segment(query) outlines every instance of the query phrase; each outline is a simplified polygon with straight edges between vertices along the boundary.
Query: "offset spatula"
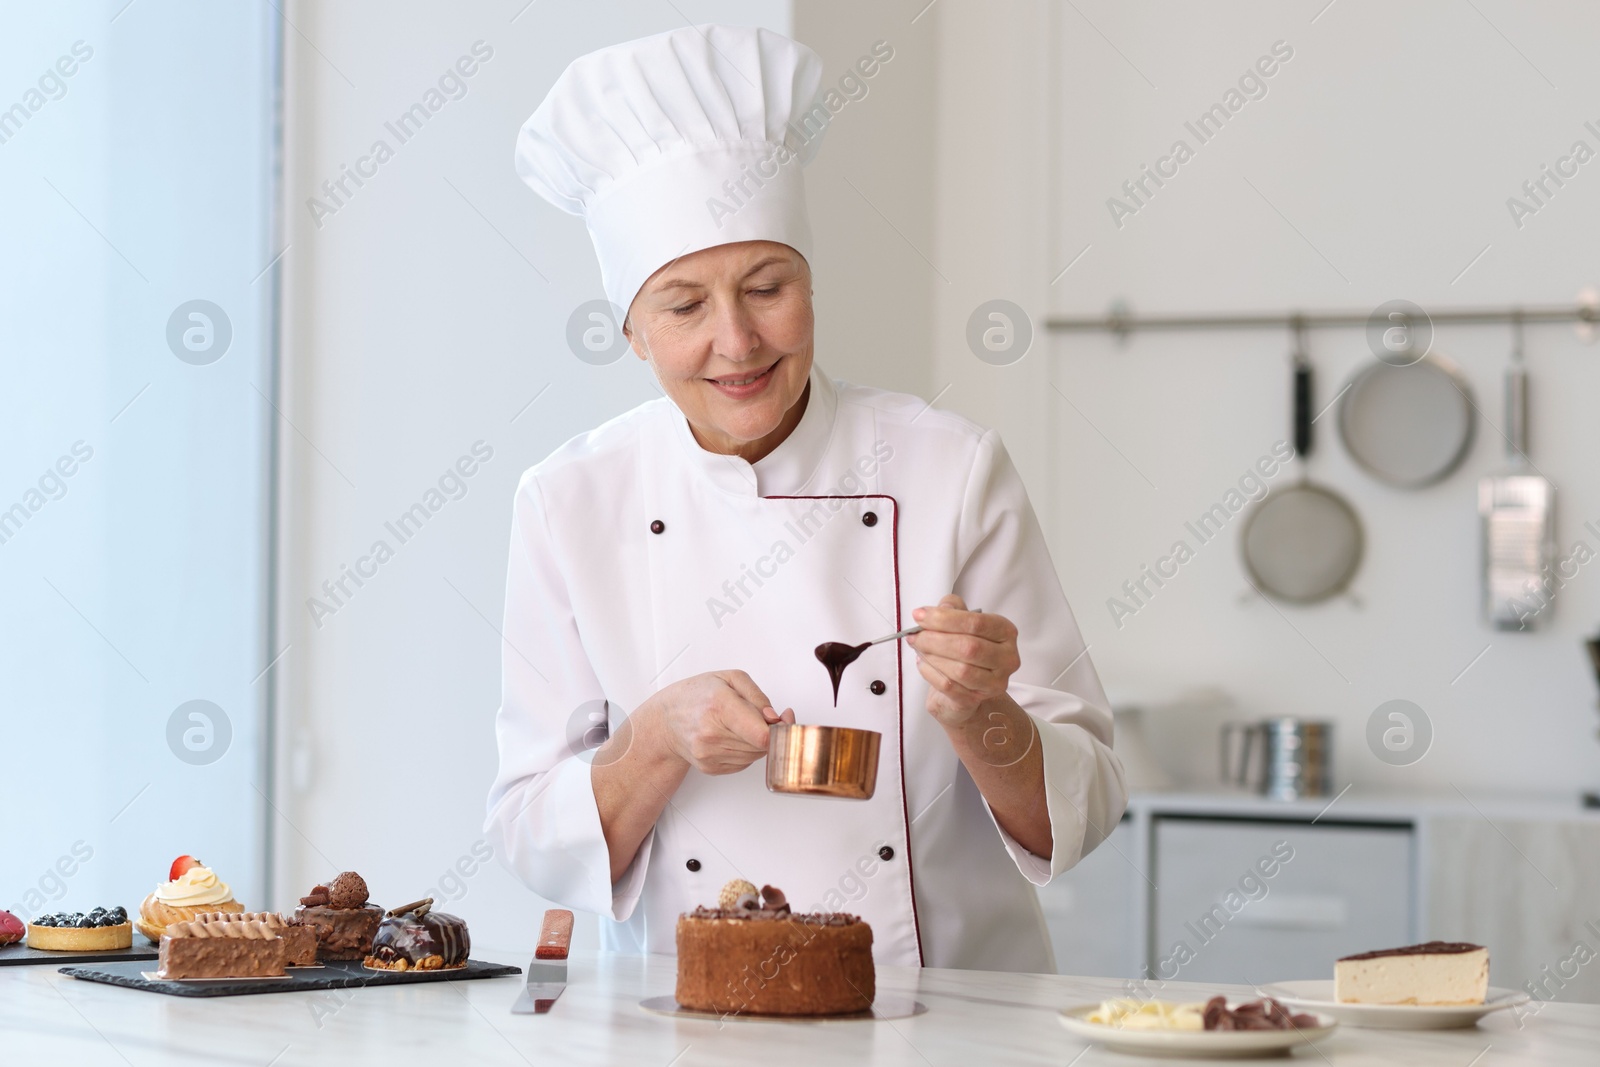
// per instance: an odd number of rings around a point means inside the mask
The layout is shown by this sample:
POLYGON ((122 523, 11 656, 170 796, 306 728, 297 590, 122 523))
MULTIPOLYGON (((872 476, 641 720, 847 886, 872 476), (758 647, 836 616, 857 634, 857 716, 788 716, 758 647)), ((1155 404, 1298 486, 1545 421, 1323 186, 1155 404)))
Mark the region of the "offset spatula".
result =
POLYGON ((514 1014, 543 1014, 549 1012, 565 988, 567 977, 567 961, 575 917, 570 910, 552 909, 545 912, 536 953, 528 968, 525 987, 510 1011, 514 1014))

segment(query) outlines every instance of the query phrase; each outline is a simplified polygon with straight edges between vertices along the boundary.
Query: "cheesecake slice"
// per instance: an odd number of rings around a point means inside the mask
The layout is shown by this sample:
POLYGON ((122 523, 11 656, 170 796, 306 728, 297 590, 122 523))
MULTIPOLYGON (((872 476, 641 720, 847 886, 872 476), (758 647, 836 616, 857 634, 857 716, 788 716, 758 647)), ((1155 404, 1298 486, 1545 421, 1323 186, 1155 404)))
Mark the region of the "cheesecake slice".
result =
POLYGON ((1339 959, 1335 966, 1335 1000, 1342 1003, 1389 1005, 1445 1006, 1483 1004, 1487 994, 1489 961, 1487 948, 1469 943, 1434 941, 1411 946, 1363 953, 1339 959))

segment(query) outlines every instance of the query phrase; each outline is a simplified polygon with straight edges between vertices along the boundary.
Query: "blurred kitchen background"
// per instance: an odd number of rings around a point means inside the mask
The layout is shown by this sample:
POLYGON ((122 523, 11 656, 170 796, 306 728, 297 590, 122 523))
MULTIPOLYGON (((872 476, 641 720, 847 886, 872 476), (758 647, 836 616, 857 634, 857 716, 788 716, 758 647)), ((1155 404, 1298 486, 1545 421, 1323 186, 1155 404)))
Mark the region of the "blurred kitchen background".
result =
POLYGON ((1600 10, 1582 0, 1163 4, 837 0, 470 0, 466 2, 113 0, 10 7, 0 16, 0 384, 0 661, 8 758, 0 789, 8 824, 0 905, 22 914, 142 899, 182 852, 202 857, 251 905, 287 908, 318 878, 357 868, 380 900, 434 893, 470 921, 478 944, 530 949, 542 906, 490 857, 479 827, 493 767, 502 599, 512 491, 520 473, 566 439, 657 394, 642 363, 568 344, 575 312, 603 294, 585 230, 524 188, 510 165, 514 134, 568 61, 599 46, 695 22, 759 23, 814 47, 833 87, 882 41, 893 57, 853 87, 810 170, 819 362, 837 377, 918 394, 1001 430, 1034 498, 1064 584, 1115 706, 1136 800, 1109 843, 1041 895, 1063 973, 1225 980, 1325 977, 1332 955, 1435 937, 1487 943, 1496 984, 1600 1001, 1600 969, 1573 964, 1576 943, 1600 950, 1600 819, 1580 799, 1600 786, 1596 677, 1584 645, 1600 624, 1600 473, 1600 353, 1571 321, 1526 326, 1531 461, 1558 489, 1555 538, 1570 573, 1527 631, 1493 630, 1482 616, 1479 479, 1506 468, 1503 376, 1515 341, 1508 323, 1435 324, 1431 348, 1458 366, 1474 402, 1471 446, 1451 474, 1420 490, 1386 486, 1357 466, 1337 433, 1339 389, 1376 358, 1361 323, 1305 331, 1320 415, 1308 474, 1349 501, 1364 530, 1364 556, 1345 593, 1310 606, 1270 602, 1253 589, 1238 550, 1243 512, 1203 546, 1185 530, 1290 434, 1291 330, 1053 331, 1049 320, 1126 314, 1368 312, 1401 298, 1429 311, 1582 306, 1600 280, 1600 72, 1591 59, 1600 10), (1221 780, 1220 727, 1279 717, 1328 724, 1327 777, 1288 801, 1221 780), (996 299, 1016 305, 1001 354, 970 343, 996 299), (1164 584, 1126 593, 1181 538, 1199 548, 1164 584), (445 501, 404 538, 387 527, 433 491, 445 501), (345 574, 382 539, 395 551, 359 584, 345 574), (1202 140, 1188 127, 1221 101, 1229 117, 1202 140), (475 474, 440 483, 477 446, 475 474), (1181 138, 1193 157, 1160 165, 1181 138))

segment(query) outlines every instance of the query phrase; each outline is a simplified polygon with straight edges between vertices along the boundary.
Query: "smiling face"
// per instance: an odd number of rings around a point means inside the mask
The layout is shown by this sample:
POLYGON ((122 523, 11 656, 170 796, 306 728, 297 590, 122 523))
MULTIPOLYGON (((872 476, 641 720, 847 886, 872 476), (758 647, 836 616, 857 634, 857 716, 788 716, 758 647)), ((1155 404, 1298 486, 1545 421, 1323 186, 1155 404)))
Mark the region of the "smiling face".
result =
POLYGON ((778 446, 799 421, 813 357, 813 317, 810 268, 802 256, 789 246, 763 240, 714 246, 676 259, 650 276, 633 300, 624 329, 636 354, 650 364, 668 398, 683 412, 702 447, 755 462, 778 446))

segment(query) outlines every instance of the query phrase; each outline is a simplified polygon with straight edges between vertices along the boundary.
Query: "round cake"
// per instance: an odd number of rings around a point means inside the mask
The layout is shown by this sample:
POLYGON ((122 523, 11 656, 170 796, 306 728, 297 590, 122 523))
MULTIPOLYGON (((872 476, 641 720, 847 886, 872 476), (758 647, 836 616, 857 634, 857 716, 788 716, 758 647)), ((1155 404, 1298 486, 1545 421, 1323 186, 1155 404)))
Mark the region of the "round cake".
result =
POLYGON ((464 968, 468 961, 470 939, 466 923, 457 916, 432 910, 432 897, 392 910, 382 919, 372 940, 371 952, 365 957, 364 964, 367 968, 387 970, 435 970, 464 968))
POLYGON ((368 901, 368 888, 363 878, 355 872, 343 872, 328 883, 315 886, 294 911, 291 922, 313 928, 317 939, 317 958, 324 960, 362 960, 369 954, 377 928, 385 913, 381 907, 368 901))
POLYGON ((676 930, 678 965, 675 1000, 685 1009, 723 1014, 823 1016, 869 1012, 876 995, 871 926, 854 915, 829 913, 793 914, 781 892, 768 885, 757 896, 751 883, 735 881, 724 888, 718 908, 701 907, 679 917, 676 930))

